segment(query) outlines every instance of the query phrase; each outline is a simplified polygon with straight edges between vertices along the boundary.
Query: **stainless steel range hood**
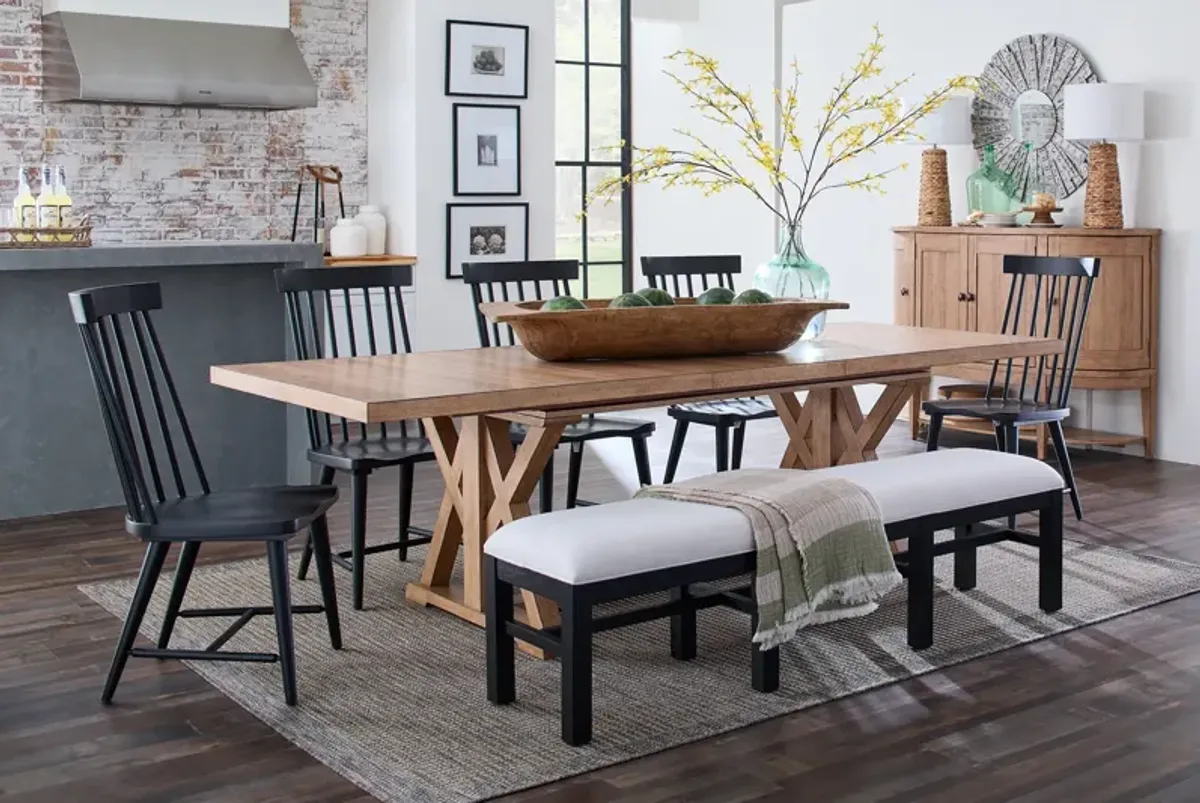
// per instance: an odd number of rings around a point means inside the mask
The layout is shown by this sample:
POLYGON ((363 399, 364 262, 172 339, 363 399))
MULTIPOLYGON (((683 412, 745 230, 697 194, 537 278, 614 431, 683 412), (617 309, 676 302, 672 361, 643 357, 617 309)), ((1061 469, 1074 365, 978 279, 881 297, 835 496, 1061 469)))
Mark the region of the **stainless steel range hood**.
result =
POLYGON ((47 101, 102 102, 187 106, 251 108, 279 110, 317 106, 317 88, 290 29, 56 11, 44 16, 43 62, 44 96, 47 101))

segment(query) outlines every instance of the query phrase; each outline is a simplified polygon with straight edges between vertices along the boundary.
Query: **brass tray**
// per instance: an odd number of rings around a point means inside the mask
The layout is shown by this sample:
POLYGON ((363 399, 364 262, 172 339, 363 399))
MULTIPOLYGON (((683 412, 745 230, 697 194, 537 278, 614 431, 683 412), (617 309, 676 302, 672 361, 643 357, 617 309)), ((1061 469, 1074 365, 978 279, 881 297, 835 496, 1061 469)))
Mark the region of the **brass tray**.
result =
POLYGON ((480 310, 494 323, 510 325, 524 349, 544 361, 613 360, 733 355, 779 352, 798 342, 814 317, 825 311, 849 309, 849 304, 834 301, 780 300, 764 305, 699 305, 687 298, 676 300, 675 306, 610 309, 608 300, 587 300, 588 310, 541 311, 542 301, 481 303, 480 310))

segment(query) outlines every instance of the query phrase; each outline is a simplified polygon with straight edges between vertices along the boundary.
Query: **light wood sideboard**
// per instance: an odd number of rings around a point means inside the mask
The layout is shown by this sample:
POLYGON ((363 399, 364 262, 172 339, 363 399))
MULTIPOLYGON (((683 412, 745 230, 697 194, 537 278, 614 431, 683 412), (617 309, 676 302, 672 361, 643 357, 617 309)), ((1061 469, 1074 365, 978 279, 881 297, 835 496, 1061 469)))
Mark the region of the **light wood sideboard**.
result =
MULTIPOLYGON (((894 229, 895 315, 897 324, 983 332, 1001 331, 1009 284, 1001 269, 1004 255, 1100 257, 1102 270, 1094 288, 1091 308, 1074 382, 1074 389, 1140 391, 1142 435, 1121 435, 1068 426, 1068 443, 1083 446, 1143 446, 1147 458, 1155 454, 1159 320, 1159 229, 1102 230, 1075 228, 1052 229, 947 227, 943 228, 902 227, 894 229)), ((976 382, 988 381, 988 365, 972 364, 940 367, 934 374, 976 382)), ((920 400, 915 398, 909 412, 915 439, 920 425, 920 400)), ((1045 452, 1045 432, 1030 430, 1022 437, 1038 439, 1039 455, 1045 452)), ((960 428, 979 429, 979 422, 957 422, 960 428)))

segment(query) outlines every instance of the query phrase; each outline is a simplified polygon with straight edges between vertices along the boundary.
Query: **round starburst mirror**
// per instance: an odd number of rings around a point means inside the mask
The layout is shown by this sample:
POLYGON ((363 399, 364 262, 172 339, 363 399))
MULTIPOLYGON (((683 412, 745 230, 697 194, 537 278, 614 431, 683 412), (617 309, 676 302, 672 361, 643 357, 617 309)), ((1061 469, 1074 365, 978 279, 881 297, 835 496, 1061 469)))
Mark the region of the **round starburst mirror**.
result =
POLYGON ((1069 197, 1084 185, 1088 172, 1088 150, 1086 145, 1065 140, 1063 136, 1064 91, 1068 84, 1099 82, 1099 78, 1085 55, 1073 44, 1058 36, 1045 34, 1024 36, 1012 41, 994 55, 981 76, 973 108, 973 128, 975 145, 981 154, 985 146, 994 145, 998 165, 1014 178, 1024 201, 1035 191, 1052 191, 1059 200, 1069 197))

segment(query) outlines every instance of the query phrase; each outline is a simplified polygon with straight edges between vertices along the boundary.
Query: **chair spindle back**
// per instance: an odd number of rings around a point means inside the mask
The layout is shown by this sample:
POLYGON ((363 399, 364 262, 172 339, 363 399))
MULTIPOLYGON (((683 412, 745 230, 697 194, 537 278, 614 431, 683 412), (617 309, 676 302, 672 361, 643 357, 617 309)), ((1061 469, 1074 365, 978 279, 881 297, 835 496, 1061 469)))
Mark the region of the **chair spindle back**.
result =
POLYGON ((474 312, 481 346, 485 348, 500 346, 516 346, 517 342, 511 327, 489 322, 478 306, 484 303, 538 301, 546 301, 559 296, 571 296, 571 282, 579 279, 580 267, 577 260, 555 260, 551 261, 468 263, 463 264, 463 279, 471 289, 474 312))
POLYGON ((1087 320, 1094 282, 1100 273, 1100 260, 1095 258, 1075 258, 1004 256, 1003 272, 1012 277, 1002 326, 1003 334, 1059 339, 1065 342, 1064 350, 1051 356, 1012 358, 994 361, 986 392, 986 399, 1026 400, 1033 367, 1032 401, 1062 408, 1067 406, 1087 320), (1020 362, 1020 386, 1012 393, 1018 358, 1020 362), (1000 372, 1003 363, 1002 382, 1000 372))
MULTIPOLYGON (((288 268, 275 271, 277 289, 285 296, 292 337, 297 356, 300 360, 368 356, 384 356, 411 353, 411 340, 401 289, 413 285, 412 266, 367 266, 323 269, 288 268), (344 326, 337 326, 339 317, 344 317, 344 326), (356 322, 356 309, 362 313, 356 322)), ((310 439, 313 449, 335 441, 331 415, 310 410, 307 414, 310 439)), ((339 441, 345 443, 355 438, 351 422, 341 417, 339 441)), ((373 429, 363 422, 354 422, 358 429, 357 437, 365 440, 373 437, 373 429)), ((394 423, 402 437, 408 437, 409 422, 394 423)), ((379 424, 378 437, 389 438, 389 424, 379 424)))
POLYGON ((69 294, 73 314, 80 331, 87 360, 131 521, 147 524, 157 524, 155 506, 166 502, 171 494, 180 499, 189 495, 185 474, 195 481, 201 495, 210 493, 209 484, 173 378, 149 312, 162 308, 161 288, 156 282, 84 289, 69 294))
POLYGON ((742 273, 742 261, 740 256, 659 256, 661 257, 642 257, 643 275, 647 278, 651 287, 667 291, 676 297, 695 297, 714 287, 719 287, 734 290, 734 275, 742 273))

